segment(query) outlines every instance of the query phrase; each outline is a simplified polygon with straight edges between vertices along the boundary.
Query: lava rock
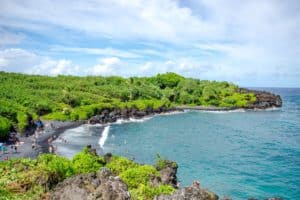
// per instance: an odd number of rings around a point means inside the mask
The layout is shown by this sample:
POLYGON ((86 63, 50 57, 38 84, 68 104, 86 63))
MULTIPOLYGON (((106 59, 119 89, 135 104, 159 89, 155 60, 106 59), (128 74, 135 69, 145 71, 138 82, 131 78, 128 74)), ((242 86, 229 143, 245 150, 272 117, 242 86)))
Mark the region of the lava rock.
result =
POLYGON ((200 188, 200 186, 196 184, 197 185, 193 184, 192 186, 183 188, 175 191, 175 192, 170 195, 161 195, 157 197, 154 198, 154 200, 218 200, 219 198, 217 195, 212 192, 208 191, 210 190, 200 188))
POLYGON ((55 200, 95 200, 99 199, 104 200, 130 200, 130 194, 128 190, 127 185, 118 177, 112 176, 111 171, 107 168, 103 168, 97 173, 82 174, 68 179, 67 179, 60 183, 55 187, 53 191, 50 195, 50 199, 55 200))

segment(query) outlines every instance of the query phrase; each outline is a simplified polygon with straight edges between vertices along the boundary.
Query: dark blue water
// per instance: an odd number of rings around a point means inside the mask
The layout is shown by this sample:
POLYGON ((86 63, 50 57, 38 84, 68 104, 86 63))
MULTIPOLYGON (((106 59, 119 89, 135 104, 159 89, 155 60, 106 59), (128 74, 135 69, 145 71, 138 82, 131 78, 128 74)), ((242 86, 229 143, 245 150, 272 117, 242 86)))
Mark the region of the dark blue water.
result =
MULTIPOLYGON (((141 123, 125 123, 110 126, 107 139, 104 145, 104 152, 109 152, 130 157, 141 163, 154 163, 157 152, 164 157, 178 162, 179 166, 178 176, 182 186, 190 185, 192 181, 198 179, 202 185, 217 193, 220 197, 229 196, 235 199, 244 199, 253 197, 261 199, 274 196, 279 196, 285 199, 300 199, 300 89, 267 89, 281 95, 284 103, 282 109, 265 111, 231 112, 189 112, 181 114, 154 117, 141 123)), ((103 126, 84 126, 68 131, 62 135, 69 140, 67 144, 57 143, 59 152, 67 156, 71 156, 87 144, 92 144, 99 147, 98 143, 103 131, 103 126)))

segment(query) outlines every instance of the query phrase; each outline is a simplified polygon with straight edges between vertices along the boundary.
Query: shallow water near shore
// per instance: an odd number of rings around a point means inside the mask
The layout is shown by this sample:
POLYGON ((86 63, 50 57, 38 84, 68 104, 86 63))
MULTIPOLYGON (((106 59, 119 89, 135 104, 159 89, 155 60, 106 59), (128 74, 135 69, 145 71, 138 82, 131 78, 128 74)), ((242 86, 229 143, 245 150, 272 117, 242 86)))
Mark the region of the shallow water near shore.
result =
POLYGON ((172 160, 176 160, 179 165, 178 176, 181 186, 186 186, 191 184, 193 180, 200 179, 201 185, 217 193, 220 197, 228 196, 234 199, 245 199, 252 197, 261 199, 274 196, 279 196, 285 199, 300 199, 300 89, 267 89, 280 95, 283 99, 283 107, 278 110, 238 112, 186 112, 181 114, 157 116, 136 122, 121 122, 109 125, 103 139, 105 126, 95 125, 96 126, 83 125, 77 128, 65 131, 61 136, 66 139, 66 143, 58 139, 54 142, 58 147, 58 153, 70 157, 82 149, 85 145, 90 144, 97 148, 99 154, 110 152, 128 157, 142 163, 154 163, 157 152, 162 156, 172 160))

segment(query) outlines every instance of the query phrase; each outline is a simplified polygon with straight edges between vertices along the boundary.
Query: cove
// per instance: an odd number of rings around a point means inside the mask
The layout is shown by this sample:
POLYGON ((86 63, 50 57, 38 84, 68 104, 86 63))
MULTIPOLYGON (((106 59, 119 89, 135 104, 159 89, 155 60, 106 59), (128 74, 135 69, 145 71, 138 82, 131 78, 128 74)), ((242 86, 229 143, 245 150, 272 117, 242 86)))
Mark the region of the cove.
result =
POLYGON ((134 122, 114 124, 110 125, 106 140, 101 139, 106 126, 94 126, 84 125, 77 128, 68 130, 60 136, 66 138, 67 144, 57 140, 54 144, 58 146, 58 153, 70 157, 89 143, 98 148, 98 153, 110 153, 126 156, 142 163, 154 163, 157 153, 166 158, 176 161, 179 166, 178 177, 182 187, 190 185, 193 180, 200 180, 201 185, 217 193, 220 197, 229 196, 234 199, 245 199, 252 197, 263 199, 272 196, 278 196, 288 199, 299 199, 300 167, 300 126, 299 122, 300 114, 300 91, 278 90, 284 100, 283 108, 278 110, 237 112, 187 112, 180 114, 160 116, 134 122), (100 139, 103 149, 99 146, 100 139))

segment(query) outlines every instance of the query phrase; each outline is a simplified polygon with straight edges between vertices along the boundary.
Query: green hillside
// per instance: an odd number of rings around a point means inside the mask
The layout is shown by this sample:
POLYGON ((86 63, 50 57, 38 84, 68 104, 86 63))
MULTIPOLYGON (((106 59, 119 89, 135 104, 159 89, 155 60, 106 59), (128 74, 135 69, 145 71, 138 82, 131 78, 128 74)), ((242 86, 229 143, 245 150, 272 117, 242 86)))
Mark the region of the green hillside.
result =
POLYGON ((174 73, 159 74, 153 77, 137 77, 125 78, 114 76, 109 77, 93 76, 80 77, 72 76, 60 76, 54 77, 34 75, 28 75, 13 73, 0 72, 0 137, 4 137, 11 128, 23 132, 30 120, 35 119, 40 115, 43 119, 72 120, 87 119, 106 108, 110 109, 117 108, 130 108, 135 107, 141 111, 149 107, 156 109, 163 106, 170 108, 177 105, 187 105, 194 106, 198 105, 207 106, 232 107, 244 107, 255 100, 254 93, 244 94, 239 93, 238 86, 227 82, 221 82, 201 80, 183 77, 174 73))

